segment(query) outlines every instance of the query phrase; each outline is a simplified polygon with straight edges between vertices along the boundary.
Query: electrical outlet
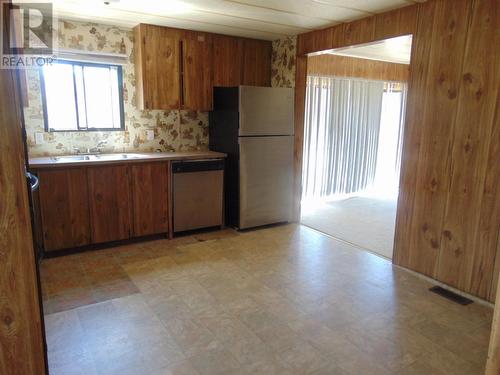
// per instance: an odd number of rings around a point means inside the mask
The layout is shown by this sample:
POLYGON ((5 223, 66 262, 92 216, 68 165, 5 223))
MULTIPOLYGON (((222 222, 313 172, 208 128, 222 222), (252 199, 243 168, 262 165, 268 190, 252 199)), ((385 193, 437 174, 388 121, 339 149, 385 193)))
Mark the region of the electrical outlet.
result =
POLYGON ((44 143, 44 134, 41 132, 35 132, 35 144, 39 145, 44 143))
POLYGON ((149 142, 150 141, 154 140, 154 130, 146 130, 146 138, 149 142))

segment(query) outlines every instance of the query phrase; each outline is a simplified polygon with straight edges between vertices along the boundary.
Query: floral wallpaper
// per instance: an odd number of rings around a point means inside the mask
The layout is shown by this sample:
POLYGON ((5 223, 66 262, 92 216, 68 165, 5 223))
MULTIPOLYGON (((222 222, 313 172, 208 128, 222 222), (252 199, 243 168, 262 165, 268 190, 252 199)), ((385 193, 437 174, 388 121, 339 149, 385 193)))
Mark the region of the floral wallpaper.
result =
POLYGON ((296 52, 296 48, 297 38, 294 36, 283 39, 275 40, 272 44, 273 49, 272 56, 271 85, 274 87, 288 87, 292 88, 295 87, 295 74, 296 52))
POLYGON ((103 152, 126 152, 179 151, 204 150, 208 149, 208 112, 202 112, 177 110, 165 111, 154 110, 140 111, 135 107, 135 83, 133 53, 134 42, 132 30, 112 26, 89 23, 59 21, 57 31, 60 48, 64 48, 113 53, 124 53, 128 55, 128 63, 123 66, 123 89, 125 120, 125 131, 93 132, 45 132, 40 87, 39 73, 37 69, 27 70, 28 93, 29 105, 24 111, 29 152, 30 157, 74 153, 73 148, 85 149, 94 147, 100 140, 108 140, 103 152), (38 132, 43 134, 44 143, 35 144, 35 136, 38 132), (154 130, 154 140, 148 141, 146 137, 146 130, 154 130))

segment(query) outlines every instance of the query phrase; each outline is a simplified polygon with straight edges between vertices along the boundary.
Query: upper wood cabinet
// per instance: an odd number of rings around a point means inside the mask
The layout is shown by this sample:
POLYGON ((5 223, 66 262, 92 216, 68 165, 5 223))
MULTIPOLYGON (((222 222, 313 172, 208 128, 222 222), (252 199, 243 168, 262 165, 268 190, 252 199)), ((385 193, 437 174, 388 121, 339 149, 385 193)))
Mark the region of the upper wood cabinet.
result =
POLYGON ((129 167, 126 165, 112 165, 108 166, 92 167, 88 168, 88 181, 91 224, 91 233, 92 243, 99 243, 120 240, 130 238, 131 234, 131 211, 130 202, 131 194, 129 174, 129 167))
POLYGON ((182 55, 183 60, 182 69, 182 87, 183 91, 182 100, 182 108, 194 110, 212 110, 213 87, 212 80, 212 45, 211 38, 206 36, 200 36, 195 39, 187 38, 182 41, 182 55))
POLYGON ((136 96, 138 109, 184 109, 208 111, 212 109, 213 86, 234 86, 243 85, 270 86, 272 42, 259 40, 233 37, 151 25, 141 24, 134 28, 135 42, 136 96))
POLYGON ((242 52, 243 48, 243 41, 241 38, 219 35, 214 35, 213 40, 213 87, 234 87, 241 84, 242 66, 242 62, 243 56, 242 52))
POLYGON ((271 42, 251 39, 243 39, 243 60, 241 85, 260 86, 270 86, 271 74, 271 61, 272 47, 271 42))
POLYGON ((133 236, 143 236, 168 232, 169 216, 169 162, 152 162, 148 163, 134 164, 130 166, 131 176, 132 198, 132 210, 133 232, 133 236))
POLYGON ((140 109, 176 109, 180 107, 181 94, 180 79, 180 41, 177 35, 172 35, 167 28, 149 25, 141 24, 134 29, 135 47, 136 96, 137 106, 140 109))
POLYGON ((40 182, 39 198, 40 212, 43 230, 42 229, 43 243, 45 251, 50 251, 73 247, 83 246, 90 243, 90 224, 88 204, 87 171, 85 168, 70 168, 39 171, 38 175, 40 182))

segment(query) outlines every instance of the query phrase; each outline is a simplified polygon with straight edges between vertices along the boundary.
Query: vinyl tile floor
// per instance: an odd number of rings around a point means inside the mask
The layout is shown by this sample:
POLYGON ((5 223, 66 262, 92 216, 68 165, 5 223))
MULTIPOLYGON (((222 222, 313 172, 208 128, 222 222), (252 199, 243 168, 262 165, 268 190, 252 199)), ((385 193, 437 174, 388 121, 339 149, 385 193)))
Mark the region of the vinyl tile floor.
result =
POLYGON ((487 354, 492 310, 476 303, 466 306, 458 305, 428 291, 430 283, 394 266, 387 260, 329 237, 303 226, 293 224, 243 233, 227 230, 178 238, 173 240, 159 240, 43 260, 41 270, 50 375, 135 374, 323 374, 356 375, 401 374, 470 375, 483 373, 487 354))

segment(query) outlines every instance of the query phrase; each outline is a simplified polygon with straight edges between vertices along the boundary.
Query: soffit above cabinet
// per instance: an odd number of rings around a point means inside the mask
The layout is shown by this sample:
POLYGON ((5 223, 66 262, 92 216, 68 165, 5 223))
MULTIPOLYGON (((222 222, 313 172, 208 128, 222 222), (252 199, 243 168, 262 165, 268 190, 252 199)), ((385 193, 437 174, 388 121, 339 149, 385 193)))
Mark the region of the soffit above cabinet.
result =
POLYGON ((285 36, 298 34, 369 16, 375 14, 425 1, 426 0, 167 0, 109 0, 109 5, 105 5, 103 0, 54 0, 54 8, 58 17, 62 18, 114 24, 118 26, 132 27, 140 23, 144 23, 238 36, 269 40, 279 39, 285 36))

